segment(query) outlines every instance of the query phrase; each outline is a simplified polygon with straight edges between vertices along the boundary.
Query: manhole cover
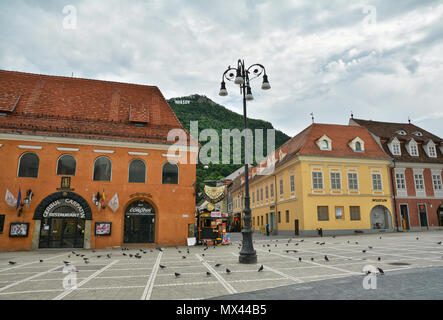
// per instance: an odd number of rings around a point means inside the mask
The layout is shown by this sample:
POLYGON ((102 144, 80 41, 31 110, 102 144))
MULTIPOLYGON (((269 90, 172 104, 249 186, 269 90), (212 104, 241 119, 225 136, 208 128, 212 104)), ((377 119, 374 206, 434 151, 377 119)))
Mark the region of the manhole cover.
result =
POLYGON ((402 266, 410 265, 409 263, 401 262, 394 262, 392 263, 388 263, 389 265, 402 266))

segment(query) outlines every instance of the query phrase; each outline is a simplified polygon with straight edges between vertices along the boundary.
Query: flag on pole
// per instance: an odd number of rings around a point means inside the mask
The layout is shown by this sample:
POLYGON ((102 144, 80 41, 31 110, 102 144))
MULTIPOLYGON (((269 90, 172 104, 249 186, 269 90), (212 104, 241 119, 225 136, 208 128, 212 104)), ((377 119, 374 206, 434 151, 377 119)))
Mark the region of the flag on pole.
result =
POLYGON ((20 204, 21 198, 21 190, 19 186, 19 191, 17 199, 16 207, 16 211, 17 210, 20 204))
POLYGON ((17 200, 14 196, 9 190, 10 189, 6 189, 5 202, 11 207, 12 207, 16 206, 17 200))
POLYGON ((112 210, 114 211, 112 212, 116 212, 118 210, 119 206, 119 202, 117 193, 115 193, 115 194, 108 203, 108 205, 111 209, 112 210))

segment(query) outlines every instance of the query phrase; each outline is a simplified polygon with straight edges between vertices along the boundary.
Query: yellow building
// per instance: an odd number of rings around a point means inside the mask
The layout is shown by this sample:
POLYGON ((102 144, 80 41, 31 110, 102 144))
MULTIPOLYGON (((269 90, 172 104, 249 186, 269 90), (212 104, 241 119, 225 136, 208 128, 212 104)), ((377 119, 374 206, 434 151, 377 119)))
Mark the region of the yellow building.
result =
MULTIPOLYGON (((268 222, 272 233, 309 236, 318 234, 318 228, 322 229, 324 235, 339 234, 348 234, 358 232, 381 232, 392 231, 393 223, 389 171, 390 159, 378 145, 365 128, 351 126, 322 124, 313 124, 278 149, 267 159, 275 158, 275 167, 268 166, 264 172, 262 167, 254 167, 250 173, 250 198, 252 214, 252 229, 264 232, 264 228, 268 222)), ((243 175, 237 188, 233 190, 234 212, 240 212, 244 207, 243 195, 244 191, 243 175)))

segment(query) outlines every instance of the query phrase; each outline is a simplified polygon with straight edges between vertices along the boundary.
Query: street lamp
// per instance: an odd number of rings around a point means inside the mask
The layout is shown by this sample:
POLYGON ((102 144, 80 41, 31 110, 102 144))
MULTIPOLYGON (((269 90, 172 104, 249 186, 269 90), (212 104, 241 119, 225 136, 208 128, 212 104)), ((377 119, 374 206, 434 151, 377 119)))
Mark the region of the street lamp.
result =
MULTIPOLYGON (((250 101, 254 99, 250 85, 250 80, 257 78, 263 74, 263 82, 261 87, 263 90, 267 90, 271 88, 266 71, 264 66, 260 64, 254 64, 247 68, 245 67, 244 60, 238 60, 237 68, 231 68, 230 65, 223 74, 219 96, 227 96, 228 94, 226 89, 225 80, 232 81, 236 84, 240 85, 241 93, 243 96, 244 129, 247 129, 246 101, 250 101)), ((248 160, 245 154, 245 200, 244 219, 244 227, 242 231, 243 243, 239 258, 239 263, 248 264, 253 264, 257 262, 256 252, 253 248, 251 222, 251 215, 249 189, 249 179, 248 160)), ((247 139, 245 139, 245 152, 247 149, 247 139)))

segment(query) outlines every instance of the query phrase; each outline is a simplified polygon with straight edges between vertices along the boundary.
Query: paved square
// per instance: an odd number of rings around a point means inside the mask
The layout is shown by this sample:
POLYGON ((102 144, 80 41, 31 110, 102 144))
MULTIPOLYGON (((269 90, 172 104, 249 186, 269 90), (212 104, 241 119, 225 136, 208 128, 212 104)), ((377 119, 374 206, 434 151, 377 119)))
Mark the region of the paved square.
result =
MULTIPOLYGON (((0 300, 16 299, 25 300, 77 299, 114 300, 195 300, 212 298, 328 279, 340 283, 341 278, 364 274, 362 270, 365 266, 370 265, 381 268, 387 274, 393 271, 443 266, 443 238, 443 231, 342 236, 317 238, 291 238, 280 236, 270 236, 254 235, 254 247, 257 252, 258 263, 253 265, 238 264, 238 257, 242 234, 232 234, 233 244, 226 246, 163 247, 161 251, 154 248, 131 248, 127 250, 112 248, 105 250, 61 249, 20 252, 0 252, 0 300), (262 264, 265 268, 261 273, 257 270, 262 264), (89 263, 84 263, 84 258, 89 258, 89 263), (67 267, 63 261, 71 262, 67 267), (142 258, 134 257, 137 252, 142 258), (76 283, 76 288, 68 287, 76 283), (17 262, 12 266, 9 261, 17 262)), ((299 290, 310 290, 310 286, 306 285, 299 290)))

